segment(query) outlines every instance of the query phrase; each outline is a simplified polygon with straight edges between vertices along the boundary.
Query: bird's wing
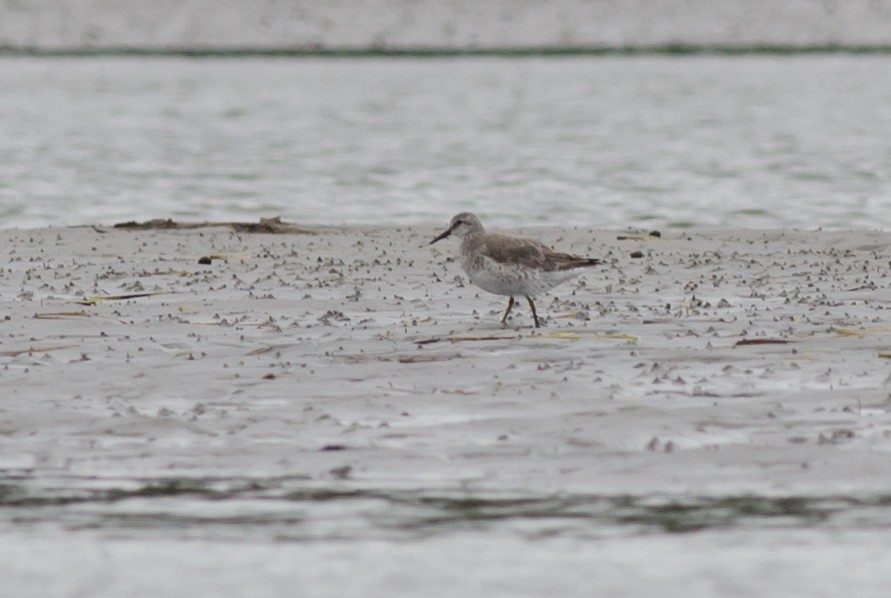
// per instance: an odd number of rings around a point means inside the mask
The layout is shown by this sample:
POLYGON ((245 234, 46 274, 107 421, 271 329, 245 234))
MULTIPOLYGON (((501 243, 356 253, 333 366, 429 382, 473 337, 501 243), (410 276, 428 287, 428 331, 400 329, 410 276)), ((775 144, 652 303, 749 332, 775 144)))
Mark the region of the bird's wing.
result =
POLYGON ((600 260, 582 257, 566 253, 556 251, 536 240, 497 234, 492 234, 487 237, 480 251, 481 255, 502 264, 521 265, 531 268, 545 271, 566 270, 581 267, 591 266, 599 264, 600 260))

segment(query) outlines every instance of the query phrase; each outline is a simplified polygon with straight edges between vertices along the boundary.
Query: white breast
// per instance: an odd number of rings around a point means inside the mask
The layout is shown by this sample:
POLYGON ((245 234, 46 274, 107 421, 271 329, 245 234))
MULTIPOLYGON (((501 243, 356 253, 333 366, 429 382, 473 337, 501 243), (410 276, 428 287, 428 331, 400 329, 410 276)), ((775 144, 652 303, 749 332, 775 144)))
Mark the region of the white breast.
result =
POLYGON ((505 264, 499 263, 487 257, 477 261, 462 260, 462 266, 472 282, 484 290, 498 295, 521 295, 536 296, 544 293, 564 282, 575 277, 579 273, 572 271, 545 271, 533 268, 524 267, 516 264, 505 264))

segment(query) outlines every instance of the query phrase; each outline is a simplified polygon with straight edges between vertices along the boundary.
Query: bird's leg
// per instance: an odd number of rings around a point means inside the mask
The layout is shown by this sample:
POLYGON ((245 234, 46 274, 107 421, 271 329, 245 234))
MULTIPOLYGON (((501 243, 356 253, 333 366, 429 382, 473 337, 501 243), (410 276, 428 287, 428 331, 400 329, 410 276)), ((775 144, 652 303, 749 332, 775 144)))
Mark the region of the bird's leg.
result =
POLYGON ((515 301, 513 296, 510 296, 507 308, 501 321, 502 324, 505 324, 508 316, 511 310, 514 305, 515 301))
POLYGON ((536 311, 535 306, 531 297, 527 295, 526 298, 530 306, 534 320, 535 327, 538 328, 540 327, 540 323, 536 311))

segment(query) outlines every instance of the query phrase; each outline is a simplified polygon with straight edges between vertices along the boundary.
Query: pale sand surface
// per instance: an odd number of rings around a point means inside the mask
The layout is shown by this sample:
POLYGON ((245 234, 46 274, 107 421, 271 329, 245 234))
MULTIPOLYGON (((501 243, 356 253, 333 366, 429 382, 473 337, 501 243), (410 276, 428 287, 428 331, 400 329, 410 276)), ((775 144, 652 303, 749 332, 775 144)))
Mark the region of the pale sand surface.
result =
POLYGON ((629 233, 578 228, 522 230, 562 249, 607 261, 536 302, 545 327, 535 331, 525 301, 517 305, 507 326, 498 324, 507 299, 464 286, 454 239, 426 246, 442 226, 311 229, 311 234, 240 234, 224 228, 135 232, 91 227, 0 231, 0 531, 0 574, 19 595, 118 594, 154 590, 195 595, 251 586, 261 596, 302 583, 307 595, 444 594, 461 582, 490 595, 584 595, 590 588, 657 596, 668 582, 692 595, 750 595, 810 588, 810 595, 867 595, 891 581, 891 538, 891 434, 889 293, 890 235, 878 232, 694 231, 618 240, 629 233), (679 500, 693 521, 664 522, 661 507, 679 500), (159 294, 82 304, 92 298, 136 293, 159 294), (188 570, 193 586, 176 584, 188 570))

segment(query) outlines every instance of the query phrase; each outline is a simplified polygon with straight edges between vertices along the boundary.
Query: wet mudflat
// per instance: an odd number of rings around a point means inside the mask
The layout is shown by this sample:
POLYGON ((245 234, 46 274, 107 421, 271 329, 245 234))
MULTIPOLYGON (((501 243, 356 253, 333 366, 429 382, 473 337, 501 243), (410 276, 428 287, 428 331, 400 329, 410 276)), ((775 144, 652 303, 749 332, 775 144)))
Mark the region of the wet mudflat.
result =
POLYGON ((873 595, 890 580, 884 562, 891 547, 891 450, 888 234, 865 232, 734 231, 647 232, 548 228, 524 231, 562 249, 602 258, 607 263, 537 301, 544 327, 534 331, 529 312, 518 305, 505 327, 498 323, 506 300, 466 285, 451 243, 425 246, 442 224, 410 227, 303 227, 280 234, 249 233, 224 226, 184 230, 131 230, 91 227, 1 231, 0 284, 0 521, 3 582, 20 596, 53 593, 210 595, 225 590, 271 596, 299 584, 306 595, 443 595, 459 586, 496 595, 585 594, 594 589, 624 595, 661 595, 670 587, 692 595, 778 593, 873 595))

